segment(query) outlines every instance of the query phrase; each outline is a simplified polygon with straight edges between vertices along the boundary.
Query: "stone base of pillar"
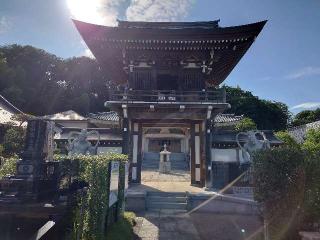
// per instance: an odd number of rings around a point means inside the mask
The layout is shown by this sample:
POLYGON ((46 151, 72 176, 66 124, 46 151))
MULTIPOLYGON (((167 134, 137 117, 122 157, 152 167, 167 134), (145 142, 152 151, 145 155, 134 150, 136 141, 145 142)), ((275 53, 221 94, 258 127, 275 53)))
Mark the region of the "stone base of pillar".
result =
POLYGON ((159 162, 159 172, 162 173, 167 173, 171 172, 171 162, 159 162))

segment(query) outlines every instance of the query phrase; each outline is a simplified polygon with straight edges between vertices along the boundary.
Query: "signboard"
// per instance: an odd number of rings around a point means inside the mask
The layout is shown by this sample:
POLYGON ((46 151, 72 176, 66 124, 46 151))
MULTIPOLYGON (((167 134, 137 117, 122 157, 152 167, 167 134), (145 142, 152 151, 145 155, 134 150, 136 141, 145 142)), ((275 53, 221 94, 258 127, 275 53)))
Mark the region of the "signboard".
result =
POLYGON ((117 202, 118 196, 118 191, 119 173, 119 162, 117 161, 112 161, 111 164, 111 169, 110 184, 110 188, 109 203, 109 207, 113 205, 113 204, 117 202))
MULTIPOLYGON (((109 203, 109 207, 116 203, 118 199, 118 193, 119 175, 119 162, 117 161, 112 161, 111 163, 111 167, 110 186, 109 203)), ((128 189, 128 185, 129 169, 129 165, 127 162, 125 165, 125 182, 124 191, 126 195, 126 193, 128 189)))

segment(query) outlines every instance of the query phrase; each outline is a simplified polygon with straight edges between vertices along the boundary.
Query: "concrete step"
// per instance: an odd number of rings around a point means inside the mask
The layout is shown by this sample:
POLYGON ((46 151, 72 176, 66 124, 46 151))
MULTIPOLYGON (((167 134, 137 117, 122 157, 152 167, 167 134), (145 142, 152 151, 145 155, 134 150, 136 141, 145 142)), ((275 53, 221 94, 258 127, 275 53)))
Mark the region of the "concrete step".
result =
POLYGON ((147 208, 148 210, 165 209, 172 209, 185 210, 187 207, 187 203, 175 203, 169 202, 171 203, 165 202, 147 202, 147 208))
POLYGON ((148 197, 154 196, 163 197, 186 197, 186 192, 160 192, 152 191, 148 191, 147 194, 148 197))

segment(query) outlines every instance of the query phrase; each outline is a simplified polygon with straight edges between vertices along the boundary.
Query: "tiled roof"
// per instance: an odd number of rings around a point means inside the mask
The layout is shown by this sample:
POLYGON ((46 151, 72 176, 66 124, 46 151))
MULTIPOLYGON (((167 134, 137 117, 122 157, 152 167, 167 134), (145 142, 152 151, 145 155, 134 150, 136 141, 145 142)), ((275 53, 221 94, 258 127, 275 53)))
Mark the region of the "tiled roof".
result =
POLYGON ((16 107, 1 95, 0 96, 0 104, 1 108, 5 108, 9 111, 14 114, 23 114, 23 112, 16 107))
POLYGON ((1 95, 0 96, 0 124, 6 124, 10 123, 16 125, 20 125, 20 122, 16 121, 13 121, 11 118, 16 114, 23 114, 23 112, 21 111, 13 105, 1 95))
MULTIPOLYGON (((111 112, 105 112, 91 113, 87 116, 90 118, 105 121, 112 121, 117 122, 119 121, 119 117, 117 113, 113 111, 109 111, 111 112)), ((215 119, 214 118, 215 123, 229 123, 239 121, 243 118, 243 115, 239 116, 237 116, 233 114, 221 114, 217 115, 215 119)))
POLYGON ((43 116, 42 118, 52 120, 86 120, 86 118, 76 112, 72 110, 68 110, 63 112, 57 113, 50 115, 43 116))
POLYGON ((219 114, 215 117, 214 122, 217 123, 230 123, 240 121, 242 118, 243 120, 243 115, 239 116, 237 116, 233 114, 219 114))
POLYGON ((89 113, 88 117, 94 119, 104 121, 109 121, 118 122, 119 120, 119 116, 116 112, 112 111, 108 112, 89 113))

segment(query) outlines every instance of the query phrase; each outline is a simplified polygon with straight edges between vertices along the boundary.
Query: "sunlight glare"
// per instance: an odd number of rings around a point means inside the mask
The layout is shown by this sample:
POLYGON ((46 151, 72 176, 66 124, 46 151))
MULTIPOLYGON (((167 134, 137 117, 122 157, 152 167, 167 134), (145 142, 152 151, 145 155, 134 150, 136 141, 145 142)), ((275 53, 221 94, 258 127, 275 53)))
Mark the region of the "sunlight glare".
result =
POLYGON ((104 22, 104 17, 102 13, 101 15, 101 9, 103 9, 103 5, 101 0, 67 0, 67 4, 70 10, 72 17, 78 20, 86 21, 87 22, 100 24, 104 22))

